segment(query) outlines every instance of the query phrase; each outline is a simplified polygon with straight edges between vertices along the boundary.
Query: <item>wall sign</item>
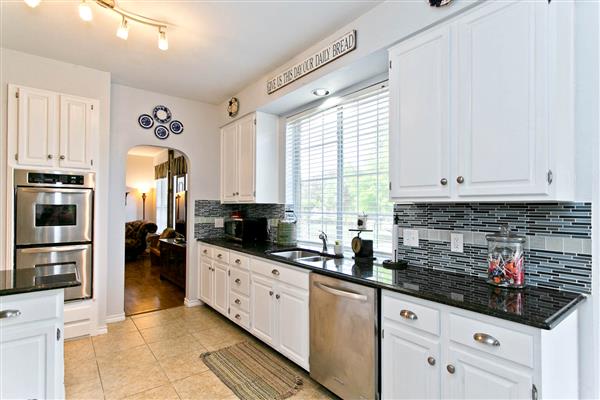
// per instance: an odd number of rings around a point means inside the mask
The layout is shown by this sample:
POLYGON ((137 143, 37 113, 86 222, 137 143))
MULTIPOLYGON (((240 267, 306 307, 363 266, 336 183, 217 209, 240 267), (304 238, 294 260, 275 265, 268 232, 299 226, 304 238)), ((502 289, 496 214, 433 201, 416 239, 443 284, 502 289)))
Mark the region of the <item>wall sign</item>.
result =
POLYGON ((287 85, 325 65, 350 52, 356 48, 356 30, 352 30, 341 37, 320 51, 314 54, 303 61, 296 64, 267 81, 267 93, 271 94, 287 85))
POLYGON ((163 140, 167 138, 171 132, 175 134, 180 134, 184 131, 183 123, 178 120, 172 120, 172 114, 169 108, 163 105, 158 105, 152 110, 152 115, 146 114, 141 114, 138 118, 138 124, 145 129, 150 129, 154 126, 155 120, 159 125, 155 126, 154 132, 156 137, 163 140), (168 129, 164 124, 168 124, 168 129))

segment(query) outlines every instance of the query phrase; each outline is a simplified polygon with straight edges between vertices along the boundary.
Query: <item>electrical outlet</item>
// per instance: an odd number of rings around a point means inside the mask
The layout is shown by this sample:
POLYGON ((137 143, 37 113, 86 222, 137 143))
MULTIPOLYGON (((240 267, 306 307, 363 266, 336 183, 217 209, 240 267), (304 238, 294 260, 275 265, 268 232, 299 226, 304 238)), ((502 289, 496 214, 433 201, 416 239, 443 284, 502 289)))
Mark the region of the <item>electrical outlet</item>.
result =
POLYGON ((451 252, 454 252, 463 253, 464 249, 463 248, 464 241, 463 243, 463 234, 458 234, 452 233, 451 236, 451 252))
POLYGON ((214 224, 215 228, 223 228, 224 226, 224 218, 215 218, 214 220, 214 224))
POLYGON ((414 229, 404 229, 403 234, 403 243, 405 246, 418 247, 419 247, 419 239, 418 230, 414 229))

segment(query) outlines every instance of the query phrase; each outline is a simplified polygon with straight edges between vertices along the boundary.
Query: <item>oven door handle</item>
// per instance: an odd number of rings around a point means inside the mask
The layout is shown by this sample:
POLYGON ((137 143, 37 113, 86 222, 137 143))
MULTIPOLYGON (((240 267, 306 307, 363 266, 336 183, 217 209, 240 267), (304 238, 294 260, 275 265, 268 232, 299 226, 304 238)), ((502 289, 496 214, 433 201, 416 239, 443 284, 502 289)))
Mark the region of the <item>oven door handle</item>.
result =
POLYGON ((26 188, 20 187, 16 189, 18 192, 37 193, 58 193, 81 194, 86 194, 91 193, 92 189, 80 189, 58 188, 26 188))
POLYGON ((19 249, 19 251, 25 254, 45 253, 54 252, 65 252, 72 251, 85 250, 89 248, 89 245, 73 245, 69 246, 57 246, 47 247, 25 248, 19 249))

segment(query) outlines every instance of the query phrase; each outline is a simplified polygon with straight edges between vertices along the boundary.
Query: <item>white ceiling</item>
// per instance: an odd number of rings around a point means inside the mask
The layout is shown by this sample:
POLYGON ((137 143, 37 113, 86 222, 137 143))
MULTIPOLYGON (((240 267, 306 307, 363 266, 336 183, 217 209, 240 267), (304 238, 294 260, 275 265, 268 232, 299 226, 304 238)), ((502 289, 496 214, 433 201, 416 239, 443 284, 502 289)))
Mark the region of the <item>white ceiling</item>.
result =
POLYGON ((167 149, 167 148, 152 146, 137 146, 132 148, 128 151, 128 155, 140 156, 147 157, 154 157, 156 156, 167 149))
POLYGON ((131 22, 128 41, 121 40, 114 35, 121 19, 110 11, 93 4, 94 19, 87 23, 78 17, 78 0, 45 0, 34 10, 18 0, 1 0, 1 45, 8 48, 111 72, 113 82, 214 104, 219 104, 253 81, 274 69, 375 6, 381 0, 270 0, 176 0, 120 1, 118 6, 136 13, 173 24, 168 30, 169 50, 164 52, 157 49, 157 30, 131 22))

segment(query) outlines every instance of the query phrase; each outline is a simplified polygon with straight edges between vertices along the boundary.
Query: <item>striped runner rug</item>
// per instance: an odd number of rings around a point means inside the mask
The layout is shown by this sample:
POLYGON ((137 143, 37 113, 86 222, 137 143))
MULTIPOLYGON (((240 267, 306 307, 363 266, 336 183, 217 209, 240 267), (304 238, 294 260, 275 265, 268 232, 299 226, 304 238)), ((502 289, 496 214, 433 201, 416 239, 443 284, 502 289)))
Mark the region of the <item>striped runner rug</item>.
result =
POLYGON ((281 360, 267 350, 263 350, 251 342, 243 342, 212 352, 203 353, 200 357, 213 373, 242 400, 274 400, 285 399, 297 393, 302 387, 303 379, 281 360))

